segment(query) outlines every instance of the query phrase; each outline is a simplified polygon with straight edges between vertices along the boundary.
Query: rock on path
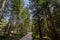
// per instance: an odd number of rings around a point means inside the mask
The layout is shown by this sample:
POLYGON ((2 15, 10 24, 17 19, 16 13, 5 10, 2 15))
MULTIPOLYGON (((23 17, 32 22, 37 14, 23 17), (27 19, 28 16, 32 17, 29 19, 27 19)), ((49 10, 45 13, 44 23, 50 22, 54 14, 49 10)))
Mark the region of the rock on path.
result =
POLYGON ((32 32, 29 33, 25 36, 20 39, 21 40, 32 40, 32 32))

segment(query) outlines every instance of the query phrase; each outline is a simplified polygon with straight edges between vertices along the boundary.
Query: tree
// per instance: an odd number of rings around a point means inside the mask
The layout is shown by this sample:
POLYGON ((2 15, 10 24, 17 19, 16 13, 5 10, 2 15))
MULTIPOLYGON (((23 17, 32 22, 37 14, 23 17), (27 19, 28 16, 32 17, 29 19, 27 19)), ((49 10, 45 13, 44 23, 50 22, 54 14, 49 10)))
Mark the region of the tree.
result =
POLYGON ((37 0, 31 1, 32 4, 30 4, 30 10, 32 10, 32 13, 33 13, 33 21, 34 21, 35 29, 36 30, 35 34, 38 33, 40 34, 40 37, 42 39, 42 29, 41 29, 42 26, 41 26, 40 7, 38 2, 39 0, 37 1, 37 0), (35 9, 34 11, 33 9, 35 9), (32 8, 34 8, 32 9, 32 8), (33 5, 32 5, 33 4, 33 5))
MULTIPOLYGON (((47 29, 49 30, 48 34, 50 35, 50 39, 53 40, 57 40, 58 39, 59 40, 57 35, 55 27, 54 20, 52 16, 51 9, 50 11, 51 7, 48 5, 51 5, 52 4, 52 5, 56 3, 54 0, 48 1, 50 0, 43 1, 45 0, 39 0, 37 1, 35 0, 30 2, 32 2, 30 5, 30 9, 31 9, 33 13, 33 17, 36 23, 35 24, 36 28, 38 27, 39 27, 40 31, 39 29, 40 34, 40 38, 43 38, 42 33, 43 35, 42 30, 41 26, 42 27, 41 23, 42 25, 41 21, 42 23, 41 18, 42 16, 42 19, 45 18, 46 16, 46 20, 45 19, 43 20, 46 21, 46 22, 46 26, 43 26, 46 27, 47 26, 47 29), (52 3, 52 2, 53 2, 54 3, 52 3), (32 10, 32 8, 33 8, 33 9, 32 10), (34 9, 36 10, 33 10, 34 9), (36 25, 37 25, 37 26, 36 27, 36 25)), ((35 28, 36 32, 37 30, 35 28)), ((46 31, 46 30, 45 29, 45 31, 46 31)), ((45 35, 46 35, 46 34, 45 33, 45 35)), ((47 36, 48 36, 48 35, 47 34, 47 36)))
POLYGON ((2 0, 1 3, 0 14, 0 21, 1 23, 1 19, 3 18, 4 11, 3 13, 6 3, 6 0, 2 0))

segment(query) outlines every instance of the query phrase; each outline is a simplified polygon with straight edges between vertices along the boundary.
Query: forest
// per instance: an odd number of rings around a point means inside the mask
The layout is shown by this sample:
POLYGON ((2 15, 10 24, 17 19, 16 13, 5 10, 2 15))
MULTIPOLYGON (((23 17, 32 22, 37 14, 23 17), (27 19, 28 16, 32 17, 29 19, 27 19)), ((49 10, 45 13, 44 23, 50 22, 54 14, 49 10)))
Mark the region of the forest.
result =
POLYGON ((0 40, 60 40, 60 0, 0 0, 0 40))

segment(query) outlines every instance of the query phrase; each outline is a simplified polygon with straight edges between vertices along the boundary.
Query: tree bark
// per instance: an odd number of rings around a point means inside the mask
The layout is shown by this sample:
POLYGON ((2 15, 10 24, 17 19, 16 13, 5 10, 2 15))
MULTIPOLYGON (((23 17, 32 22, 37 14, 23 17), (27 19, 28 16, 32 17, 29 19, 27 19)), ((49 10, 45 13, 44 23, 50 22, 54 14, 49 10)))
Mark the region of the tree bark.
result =
POLYGON ((48 7, 48 12, 47 13, 48 17, 47 17, 49 22, 50 22, 49 28, 50 32, 50 33, 52 40, 59 40, 59 38, 56 32, 56 31, 53 19, 51 15, 50 9, 48 7))
POLYGON ((3 0, 2 7, 1 5, 0 12, 0 21, 1 23, 1 19, 3 18, 4 11, 3 13, 4 9, 4 8, 6 4, 6 0, 3 0))

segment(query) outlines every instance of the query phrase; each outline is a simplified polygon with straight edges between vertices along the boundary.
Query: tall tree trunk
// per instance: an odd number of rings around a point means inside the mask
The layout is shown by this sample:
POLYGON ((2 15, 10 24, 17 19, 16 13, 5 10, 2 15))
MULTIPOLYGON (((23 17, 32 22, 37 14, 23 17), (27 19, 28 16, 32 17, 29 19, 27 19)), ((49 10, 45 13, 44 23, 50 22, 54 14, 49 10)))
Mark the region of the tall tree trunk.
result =
POLYGON ((40 37, 42 40, 42 32, 40 20, 38 18, 38 22, 39 32, 40 37))
POLYGON ((12 19, 10 17, 10 19, 6 26, 5 27, 4 33, 5 37, 5 40, 11 40, 10 36, 12 28, 12 19))
POLYGON ((1 19, 3 18, 4 13, 4 9, 6 4, 6 0, 3 0, 2 7, 1 5, 0 12, 0 21, 1 23, 1 19))
POLYGON ((52 40, 59 40, 58 36, 57 35, 54 23, 53 19, 51 15, 50 9, 48 7, 47 17, 50 24, 49 27, 50 32, 52 40))

